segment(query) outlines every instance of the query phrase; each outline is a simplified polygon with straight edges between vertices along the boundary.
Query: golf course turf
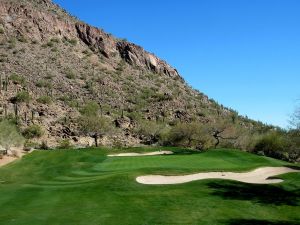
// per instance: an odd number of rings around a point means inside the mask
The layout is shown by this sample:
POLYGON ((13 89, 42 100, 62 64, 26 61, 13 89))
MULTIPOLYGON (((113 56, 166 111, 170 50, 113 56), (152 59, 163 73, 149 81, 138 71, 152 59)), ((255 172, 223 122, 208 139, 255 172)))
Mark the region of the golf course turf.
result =
POLYGON ((175 155, 167 155, 132 157, 107 157, 107 154, 118 153, 118 150, 99 149, 71 150, 36 151, 26 156, 22 159, 0 168, 0 224, 7 225, 98 225, 102 224, 133 225, 147 224, 151 225, 160 224, 186 224, 213 225, 224 224, 233 225, 240 224, 267 225, 292 225, 299 224, 300 218, 300 173, 292 173, 279 176, 284 182, 277 184, 263 185, 249 184, 225 180, 203 180, 177 185, 145 185, 135 182, 136 177, 149 174, 172 175, 185 174, 209 171, 229 171, 233 172, 248 171, 261 167, 291 166, 291 164, 273 159, 254 155, 236 150, 211 150, 201 153, 195 153, 184 150, 167 148, 159 149, 153 149, 134 148, 125 150, 129 152, 140 152, 162 150, 173 150, 175 155))

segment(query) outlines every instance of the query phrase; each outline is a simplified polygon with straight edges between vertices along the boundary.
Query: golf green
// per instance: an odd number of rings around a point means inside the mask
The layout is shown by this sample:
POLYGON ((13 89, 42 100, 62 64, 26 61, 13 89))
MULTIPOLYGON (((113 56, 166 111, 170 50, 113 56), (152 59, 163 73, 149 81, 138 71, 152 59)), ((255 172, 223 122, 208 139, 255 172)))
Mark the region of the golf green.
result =
MULTIPOLYGON (((164 174, 168 175, 185 174, 206 171, 248 171, 259 167, 270 166, 292 166, 285 162, 230 149, 211 150, 201 153, 196 153, 179 149, 173 149, 175 154, 171 155, 132 157, 106 157, 112 152, 117 152, 117 150, 100 149, 37 151, 0 169, 0 225, 86 225, 115 224, 119 225, 162 224, 198 224, 202 225, 227 224, 231 225, 244 224, 259 225, 263 224, 290 225, 299 224, 300 218, 300 173, 292 173, 279 176, 285 182, 269 185, 258 185, 222 180, 203 180, 177 185, 146 185, 140 184, 135 181, 136 176, 151 174, 164 174)), ((146 149, 134 148, 125 151, 133 152, 156 151, 152 148, 146 149)))

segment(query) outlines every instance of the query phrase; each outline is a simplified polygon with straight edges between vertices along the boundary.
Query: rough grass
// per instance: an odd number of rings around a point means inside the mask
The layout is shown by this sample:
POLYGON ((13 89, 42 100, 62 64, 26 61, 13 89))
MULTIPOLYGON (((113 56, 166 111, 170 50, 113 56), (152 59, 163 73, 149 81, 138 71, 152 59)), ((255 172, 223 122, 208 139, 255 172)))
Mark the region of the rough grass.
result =
MULTIPOLYGON (((20 160, 0 169, 0 224, 11 225, 46 225, 74 224, 78 225, 119 224, 125 225, 144 224, 202 224, 206 225, 223 224, 233 225, 238 224, 288 224, 293 225, 300 221, 300 174, 287 174, 279 177, 286 179, 284 183, 273 185, 258 185, 246 184, 232 181, 210 180, 197 181, 185 184, 165 186, 149 186, 135 183, 136 176, 157 173, 174 174, 207 171, 245 171, 264 166, 281 166, 287 163, 234 150, 212 150, 204 153, 196 154, 187 150, 172 149, 178 154, 167 156, 133 157, 106 157, 106 153, 125 151, 124 149, 118 150, 100 149, 102 150, 42 151, 37 151, 20 160)), ((125 149, 127 152, 138 152, 153 151, 152 148, 125 149)))

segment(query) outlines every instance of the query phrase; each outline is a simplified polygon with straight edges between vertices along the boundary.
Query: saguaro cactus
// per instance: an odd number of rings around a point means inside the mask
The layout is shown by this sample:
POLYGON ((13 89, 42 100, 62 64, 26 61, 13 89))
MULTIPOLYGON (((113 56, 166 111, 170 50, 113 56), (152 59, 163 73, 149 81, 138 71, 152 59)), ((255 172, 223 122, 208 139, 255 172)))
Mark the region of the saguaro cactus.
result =
POLYGON ((2 91, 2 83, 3 85, 2 80, 2 73, 0 73, 0 94, 2 91))
POLYGON ((4 90, 7 91, 8 90, 9 78, 8 76, 5 77, 4 90))
POLYGON ((4 108, 4 116, 7 117, 7 105, 5 103, 4 108))
POLYGON ((15 103, 14 106, 15 117, 17 120, 18 116, 19 108, 17 103, 15 103))
POLYGON ((27 123, 27 112, 24 112, 24 122, 27 123))
POLYGON ((33 110, 31 110, 31 117, 32 123, 34 121, 35 111, 33 110))

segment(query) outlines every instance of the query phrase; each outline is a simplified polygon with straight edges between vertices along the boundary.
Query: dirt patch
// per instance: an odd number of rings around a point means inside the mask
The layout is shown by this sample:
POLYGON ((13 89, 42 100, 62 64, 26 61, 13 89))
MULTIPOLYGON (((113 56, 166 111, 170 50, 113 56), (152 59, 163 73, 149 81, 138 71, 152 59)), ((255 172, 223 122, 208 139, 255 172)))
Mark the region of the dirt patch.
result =
POLYGON ((17 151, 17 156, 6 155, 5 154, 1 160, 0 158, 0 167, 4 166, 16 160, 21 158, 25 155, 30 153, 34 150, 32 150, 28 152, 23 151, 19 150, 21 151, 17 151))
POLYGON ((266 184, 279 183, 284 180, 278 179, 268 179, 271 177, 277 176, 282 174, 294 172, 300 172, 299 170, 295 170, 287 167, 263 167, 250 172, 241 173, 227 172, 216 172, 200 173, 188 175, 176 176, 169 176, 155 175, 141 176, 136 178, 136 181, 139 183, 151 185, 157 185, 178 184, 187 183, 193 181, 207 179, 220 179, 240 181, 241 182, 255 184, 266 184))
POLYGON ((10 163, 17 159, 18 159, 18 158, 10 156, 3 156, 2 160, 1 158, 0 161, 0 167, 1 167, 10 163))

